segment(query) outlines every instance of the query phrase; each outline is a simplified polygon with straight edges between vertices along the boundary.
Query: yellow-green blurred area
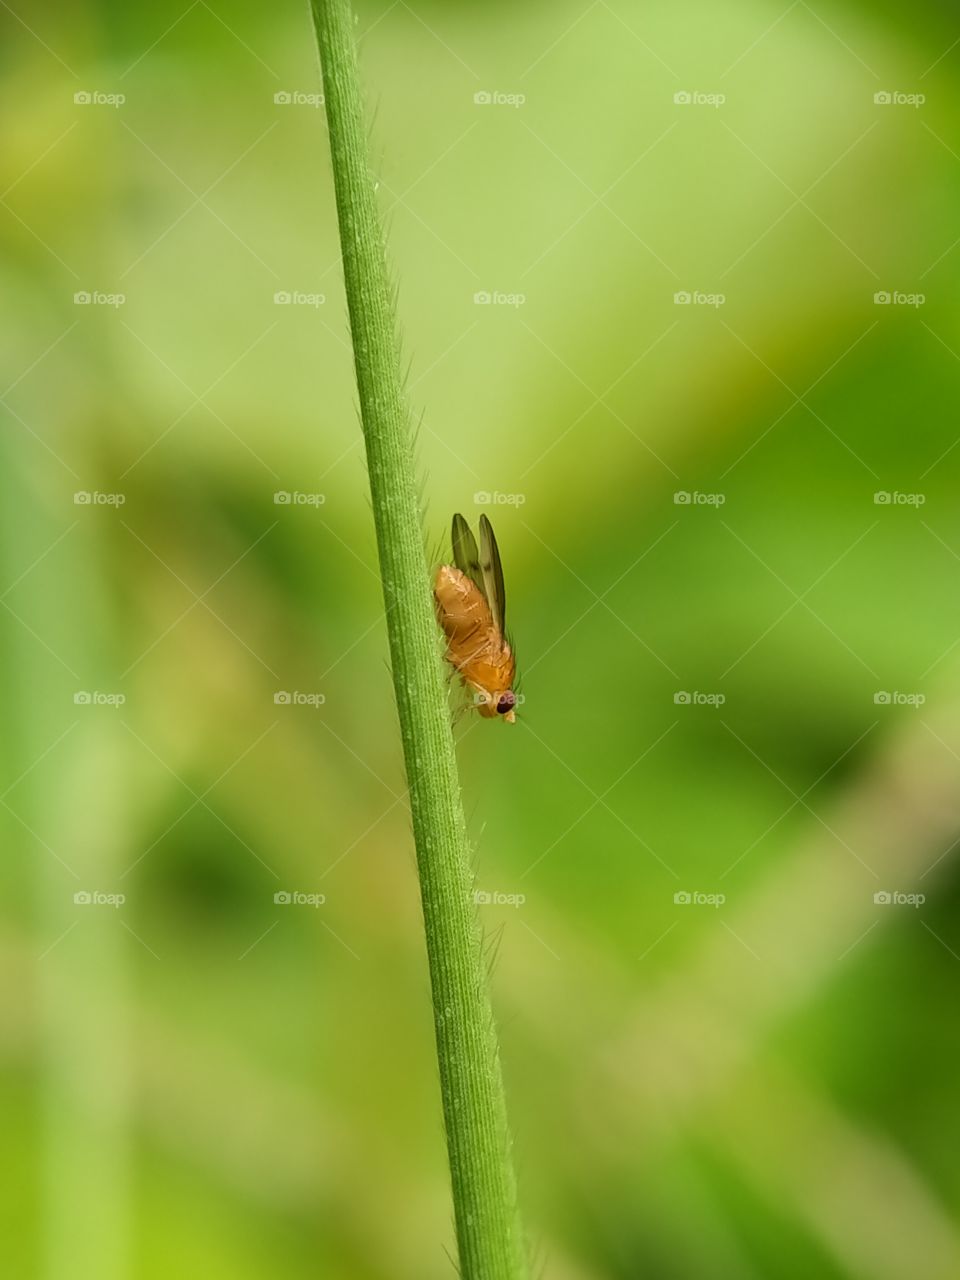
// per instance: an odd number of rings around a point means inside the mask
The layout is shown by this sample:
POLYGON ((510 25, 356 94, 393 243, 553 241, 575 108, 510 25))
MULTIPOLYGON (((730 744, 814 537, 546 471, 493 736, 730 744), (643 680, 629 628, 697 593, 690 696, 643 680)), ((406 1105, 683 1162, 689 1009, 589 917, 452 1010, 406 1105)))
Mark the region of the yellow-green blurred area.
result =
MULTIPOLYGON (((960 21, 947 5, 786 1, 399 4, 359 6, 375 168, 389 235, 431 555, 446 549, 451 512, 491 515, 501 544, 524 702, 515 728, 462 715, 456 729, 524 1200, 537 1274, 555 1280, 954 1280, 960 1275, 958 1050, 960 771, 960 241, 960 21)), ((43 1280, 433 1280, 456 1273, 421 921, 343 296, 317 59, 306 4, 25 5, 2 7, 0 604, 3 897, 3 1274, 43 1280)))

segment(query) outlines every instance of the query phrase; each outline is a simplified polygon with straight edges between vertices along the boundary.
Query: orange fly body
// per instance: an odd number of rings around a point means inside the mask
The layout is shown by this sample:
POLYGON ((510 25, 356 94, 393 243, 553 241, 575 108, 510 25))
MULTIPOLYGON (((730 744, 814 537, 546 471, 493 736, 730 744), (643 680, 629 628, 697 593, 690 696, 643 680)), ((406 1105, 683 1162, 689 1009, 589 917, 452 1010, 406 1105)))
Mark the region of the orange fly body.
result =
POLYGON ((505 595, 500 555, 490 521, 482 514, 479 523, 479 547, 464 517, 455 513, 452 524, 452 544, 454 564, 441 565, 436 574, 434 593, 438 619, 447 640, 446 660, 460 676, 465 686, 474 692, 477 709, 486 719, 501 716, 508 722, 515 723, 517 698, 513 688, 516 667, 514 655, 505 635, 505 595))

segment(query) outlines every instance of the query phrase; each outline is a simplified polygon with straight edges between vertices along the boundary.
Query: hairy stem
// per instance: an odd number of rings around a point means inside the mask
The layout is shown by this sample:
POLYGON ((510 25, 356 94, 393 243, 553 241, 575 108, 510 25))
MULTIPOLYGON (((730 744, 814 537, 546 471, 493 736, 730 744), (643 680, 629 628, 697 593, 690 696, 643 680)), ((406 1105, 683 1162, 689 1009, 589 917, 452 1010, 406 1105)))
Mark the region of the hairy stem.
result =
POLYGON ((472 887, 469 848, 425 553, 413 457, 411 421, 402 382, 400 355, 381 223, 368 166, 366 134, 350 0, 312 0, 320 51, 345 281, 395 689, 412 812, 434 1012, 437 1050, 461 1270, 464 1280, 520 1280, 528 1274, 497 1043, 472 887))

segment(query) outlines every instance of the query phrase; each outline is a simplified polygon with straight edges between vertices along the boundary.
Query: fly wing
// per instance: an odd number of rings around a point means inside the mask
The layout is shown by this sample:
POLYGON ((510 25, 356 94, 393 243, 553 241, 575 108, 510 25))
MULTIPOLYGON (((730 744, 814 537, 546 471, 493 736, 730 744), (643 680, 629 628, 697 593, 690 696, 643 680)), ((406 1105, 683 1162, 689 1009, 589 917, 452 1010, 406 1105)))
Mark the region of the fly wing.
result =
POLYGON ((472 580, 482 593, 486 596, 486 588, 481 567, 480 555, 475 538, 463 516, 458 513, 453 516, 452 529, 452 546, 454 561, 457 568, 472 580))
POLYGON ((490 522, 484 513, 480 518, 479 524, 480 540, 480 556, 479 561, 482 578, 482 587, 491 611, 494 623, 499 631, 501 636, 505 636, 505 592, 502 566, 497 542, 490 522))

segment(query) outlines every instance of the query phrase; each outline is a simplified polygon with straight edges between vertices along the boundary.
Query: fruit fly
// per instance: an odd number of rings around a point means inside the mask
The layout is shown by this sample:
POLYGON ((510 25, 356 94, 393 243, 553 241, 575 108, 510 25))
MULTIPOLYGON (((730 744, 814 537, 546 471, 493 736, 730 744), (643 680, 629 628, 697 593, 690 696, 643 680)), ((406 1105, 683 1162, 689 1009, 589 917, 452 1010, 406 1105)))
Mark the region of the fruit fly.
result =
POLYGON ((501 716, 510 723, 515 722, 517 697, 512 688, 515 674, 515 659, 505 633, 505 594, 501 560, 492 527, 486 515, 481 515, 479 523, 479 547, 463 515, 454 514, 452 524, 453 565, 443 564, 437 570, 434 591, 438 619, 447 640, 446 659, 473 693, 480 714, 487 718, 501 716))

